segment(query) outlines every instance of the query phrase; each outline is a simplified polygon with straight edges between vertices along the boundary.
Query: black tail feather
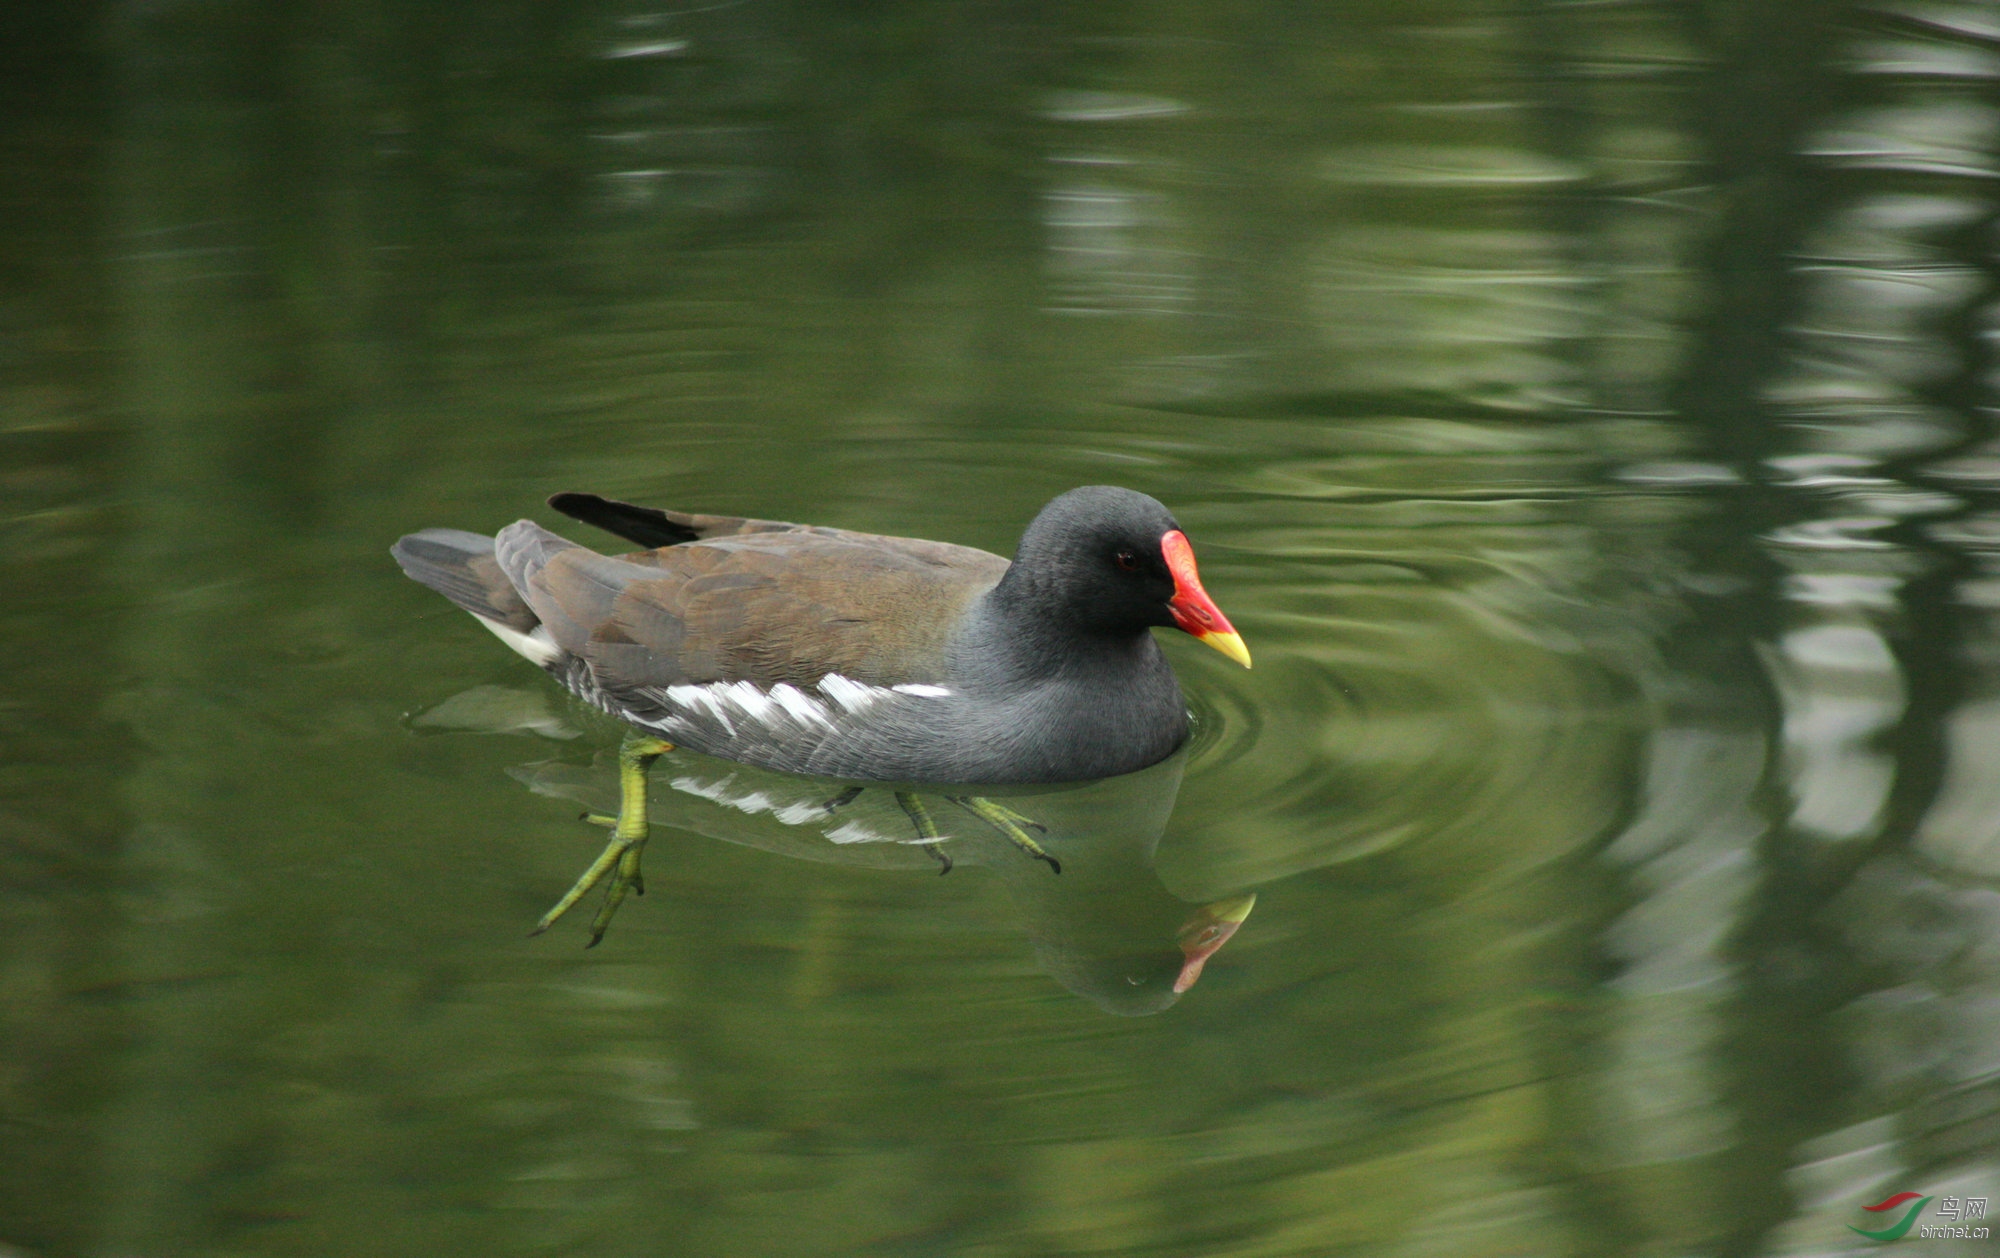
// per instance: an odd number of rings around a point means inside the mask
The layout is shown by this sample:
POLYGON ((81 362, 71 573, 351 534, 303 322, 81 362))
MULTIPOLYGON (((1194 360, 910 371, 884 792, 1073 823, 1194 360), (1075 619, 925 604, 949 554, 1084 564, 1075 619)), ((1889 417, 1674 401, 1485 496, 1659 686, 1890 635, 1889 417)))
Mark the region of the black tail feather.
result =
POLYGON ((684 518, 677 519, 673 513, 608 499, 589 493, 565 492, 548 498, 548 505, 561 513, 648 548, 669 546, 698 540, 703 534, 684 518))

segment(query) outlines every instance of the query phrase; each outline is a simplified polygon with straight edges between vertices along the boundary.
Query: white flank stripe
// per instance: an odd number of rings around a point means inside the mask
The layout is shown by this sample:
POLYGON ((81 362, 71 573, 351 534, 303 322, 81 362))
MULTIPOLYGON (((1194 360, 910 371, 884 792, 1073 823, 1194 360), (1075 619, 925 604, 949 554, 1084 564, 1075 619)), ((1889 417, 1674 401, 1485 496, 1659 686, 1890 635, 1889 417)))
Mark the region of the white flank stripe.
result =
POLYGON ((821 678, 817 685, 819 691, 845 711, 858 714, 867 711, 886 691, 882 688, 856 682, 836 673, 830 673, 821 678))
POLYGON ((708 686, 684 684, 666 688, 666 694, 670 701, 690 710, 705 710, 721 724, 730 737, 735 737, 735 729, 722 703, 708 686))
POLYGON ((753 684, 746 681, 731 685, 719 684, 713 687, 719 697, 733 704, 748 716, 767 726, 774 724, 775 706, 771 698, 753 684))
MULTIPOLYGON (((955 692, 944 686, 914 683, 885 688, 857 682, 838 674, 826 674, 814 686, 827 702, 787 682, 765 691, 748 682, 673 685, 655 693, 692 714, 705 715, 722 725, 731 738, 737 733, 730 711, 775 730, 785 724, 833 730, 835 710, 845 714, 863 714, 883 699, 903 695, 925 698, 949 697, 955 692)), ((519 650, 542 663, 542 659, 512 640, 524 636, 488 624, 519 650)), ((554 659, 561 653, 550 643, 547 658, 554 659)))
POLYGON ((826 706, 807 693, 787 683, 782 683, 767 692, 746 681, 737 683, 684 684, 667 687, 662 693, 667 700, 693 713, 706 714, 722 725, 732 739, 738 733, 729 715, 730 709, 773 730, 788 724, 832 730, 834 726, 826 706))
POLYGON ((833 728, 832 723, 823 707, 803 692, 788 683, 781 683, 770 691, 770 697, 802 724, 818 723, 828 729, 833 728))
POLYGON ((559 658, 562 652, 549 635, 545 627, 538 625, 531 631, 525 634, 510 627, 482 616, 475 615, 475 620, 490 631, 510 648, 539 666, 547 667, 559 658))

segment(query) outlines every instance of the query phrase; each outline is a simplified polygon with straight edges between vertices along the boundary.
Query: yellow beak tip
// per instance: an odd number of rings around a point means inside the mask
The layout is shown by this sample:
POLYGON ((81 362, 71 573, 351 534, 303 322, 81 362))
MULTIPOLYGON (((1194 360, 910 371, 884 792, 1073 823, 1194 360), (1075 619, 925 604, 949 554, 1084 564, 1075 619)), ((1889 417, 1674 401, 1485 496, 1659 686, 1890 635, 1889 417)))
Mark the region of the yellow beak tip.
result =
POLYGON ((1251 656, 1240 635, 1234 632, 1219 632, 1202 635, 1198 640, 1218 651, 1248 669, 1252 667, 1251 656))

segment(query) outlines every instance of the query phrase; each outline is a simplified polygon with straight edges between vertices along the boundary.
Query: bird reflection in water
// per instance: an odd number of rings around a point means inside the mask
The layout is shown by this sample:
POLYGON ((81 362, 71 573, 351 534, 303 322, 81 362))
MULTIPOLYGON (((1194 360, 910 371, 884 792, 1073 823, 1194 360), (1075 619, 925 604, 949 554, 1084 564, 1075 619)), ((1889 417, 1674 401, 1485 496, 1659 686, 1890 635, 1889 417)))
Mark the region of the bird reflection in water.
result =
MULTIPOLYGON (((799 859, 890 871, 938 873, 945 856, 951 869, 984 868, 1005 884, 1041 967, 1067 989, 1110 1013, 1137 1016, 1163 1011, 1196 983, 1209 959, 1233 936, 1256 902, 1248 893, 1205 904, 1190 904, 1170 894, 1154 872, 1154 854, 1174 805, 1186 757, 1182 753, 1140 772, 1086 784, 1001 792, 981 787, 983 797, 1035 823, 1039 843, 1062 865, 1057 878, 1000 829, 949 801, 966 793, 950 787, 912 786, 908 792, 777 773, 684 753, 659 759, 651 774, 653 823, 799 859), (919 834, 898 794, 924 800, 938 832, 930 841, 919 834)), ((592 813, 611 812, 617 801, 617 769, 606 752, 591 766, 548 760, 509 771, 537 793, 581 804, 592 813)))

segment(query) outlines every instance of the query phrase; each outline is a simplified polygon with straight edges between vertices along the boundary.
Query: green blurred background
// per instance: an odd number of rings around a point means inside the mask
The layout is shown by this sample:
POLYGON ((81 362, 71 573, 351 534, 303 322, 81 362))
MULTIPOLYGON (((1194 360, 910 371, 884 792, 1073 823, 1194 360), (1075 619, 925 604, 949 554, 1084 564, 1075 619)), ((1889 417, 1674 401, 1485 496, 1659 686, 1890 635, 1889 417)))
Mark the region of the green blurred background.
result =
POLYGON ((1101 3, 529 0, 12 0, 0 16, 0 1256, 159 1255, 1664 1255, 1850 1253, 1864 1206, 1903 1189, 1970 1200, 2000 1194, 2000 360, 2000 16, 1973 0, 1356 0, 1350 3, 1101 3), (1129 881, 1191 903, 1256 890, 1258 909, 1186 998, 1154 1018, 1113 1018, 1038 964, 1041 921, 1012 874, 866 862, 737 822, 716 763, 670 756, 653 788, 680 801, 605 946, 522 934, 596 848, 575 807, 617 734, 568 710, 549 684, 387 559, 395 536, 430 524, 494 530, 561 491, 954 540, 1003 552, 1048 497, 1094 481, 1144 489, 1174 509, 1258 667, 1168 643, 1200 724, 1164 833, 1138 825, 1129 881))

